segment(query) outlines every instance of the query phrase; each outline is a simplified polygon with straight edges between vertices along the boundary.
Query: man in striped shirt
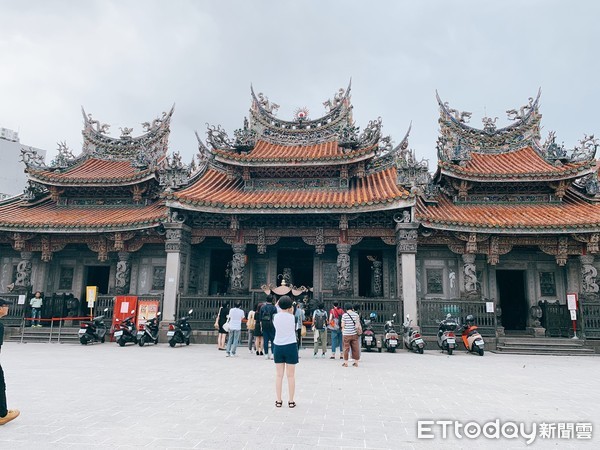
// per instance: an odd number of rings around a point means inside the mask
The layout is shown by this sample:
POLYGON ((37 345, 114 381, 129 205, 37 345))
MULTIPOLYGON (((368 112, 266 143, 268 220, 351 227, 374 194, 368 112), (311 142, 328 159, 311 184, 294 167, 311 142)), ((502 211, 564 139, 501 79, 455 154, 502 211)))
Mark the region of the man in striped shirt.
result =
POLYGON ((357 368, 360 357, 359 337, 357 333, 357 327, 360 326, 360 319, 358 315, 354 310, 352 304, 346 304, 345 307, 346 311, 342 316, 341 321, 342 329, 343 345, 344 367, 348 367, 348 359, 350 350, 351 348, 354 361, 353 366, 357 368))

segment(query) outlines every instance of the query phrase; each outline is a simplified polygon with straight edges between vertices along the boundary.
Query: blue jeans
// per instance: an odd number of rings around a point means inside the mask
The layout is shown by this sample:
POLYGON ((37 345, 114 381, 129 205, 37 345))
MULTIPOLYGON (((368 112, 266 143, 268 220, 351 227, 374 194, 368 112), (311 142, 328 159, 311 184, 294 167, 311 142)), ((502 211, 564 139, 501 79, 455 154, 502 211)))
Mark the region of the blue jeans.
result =
POLYGON ((226 348, 226 353, 235 355, 237 347, 238 346, 241 332, 241 330, 230 330, 229 333, 229 337, 226 348))
POLYGON ((273 343, 275 336, 275 329, 273 328, 271 329, 263 328, 263 346, 265 355, 269 354, 268 353, 269 345, 269 341, 271 344, 271 354, 273 351, 273 343))
POLYGON ((337 348, 338 349, 339 347, 340 353, 341 353, 343 349, 342 346, 342 331, 340 330, 330 330, 332 338, 332 354, 335 354, 337 348))
POLYGON ((41 308, 32 308, 32 320, 32 326, 38 325, 40 324, 41 314, 41 308), (38 320, 36 321, 35 319, 37 318, 38 320))

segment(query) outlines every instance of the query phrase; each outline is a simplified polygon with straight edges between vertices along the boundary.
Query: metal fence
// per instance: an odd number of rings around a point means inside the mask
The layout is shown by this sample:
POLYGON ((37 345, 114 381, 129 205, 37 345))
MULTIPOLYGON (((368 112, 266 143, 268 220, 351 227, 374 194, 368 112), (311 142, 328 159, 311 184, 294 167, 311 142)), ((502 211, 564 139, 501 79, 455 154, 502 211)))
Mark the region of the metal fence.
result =
POLYGON ((546 330, 546 336, 551 337, 573 337, 572 323, 568 309, 566 304, 560 304, 557 300, 557 302, 542 301, 538 303, 542 310, 541 324, 546 330))
POLYGON ((20 326, 23 320, 26 315, 30 315, 29 312, 28 302, 27 301, 23 304, 18 304, 19 294, 11 293, 4 293, 0 294, 0 298, 1 297, 12 302, 9 308, 9 313, 2 319, 6 327, 7 326, 20 326))
POLYGON ((231 308, 236 302, 241 302, 241 307, 246 313, 251 309, 254 303, 254 298, 252 295, 220 296, 190 296, 180 295, 178 298, 176 311, 176 318, 187 315, 188 311, 192 309, 191 319, 189 321, 193 329, 200 330, 214 330, 214 324, 219 308, 227 303, 231 308))
POLYGON ((449 312, 453 317, 460 318, 462 324, 467 315, 474 315, 475 321, 481 336, 496 337, 497 318, 495 313, 486 312, 486 301, 479 301, 435 299, 419 299, 418 306, 419 324, 424 335, 436 335, 439 327, 439 321, 443 320, 449 312))
POLYGON ((372 324, 376 333, 382 333, 384 322, 392 318, 396 313, 395 323, 402 323, 403 311, 403 305, 402 300, 395 298, 371 297, 323 297, 323 302, 327 311, 333 307, 333 302, 337 302, 340 307, 344 308, 347 303, 358 306, 358 311, 363 318, 367 318, 373 312, 377 315, 377 319, 372 324))
POLYGON ((586 339, 600 339, 600 301, 595 302, 587 301, 579 301, 579 307, 580 311, 579 317, 581 317, 580 322, 583 335, 586 339))

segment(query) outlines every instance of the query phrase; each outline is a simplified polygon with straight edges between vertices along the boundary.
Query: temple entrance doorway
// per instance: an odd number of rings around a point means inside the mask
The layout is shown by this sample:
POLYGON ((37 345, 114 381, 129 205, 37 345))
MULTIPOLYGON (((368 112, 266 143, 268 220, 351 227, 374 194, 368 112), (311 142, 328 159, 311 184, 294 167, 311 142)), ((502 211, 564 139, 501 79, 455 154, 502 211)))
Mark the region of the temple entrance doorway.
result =
POLYGON ((525 271, 521 270, 496 270, 496 277, 498 289, 499 302, 502 312, 501 321, 505 330, 525 330, 527 325, 527 316, 528 308, 525 289, 525 271))
POLYGON ((277 277, 276 284, 279 286, 283 277, 285 277, 287 283, 291 278, 291 285, 298 287, 304 286, 308 288, 313 287, 314 251, 310 249, 287 248, 278 250, 277 257, 277 277))
POLYGON ((233 251, 230 249, 214 249, 211 251, 209 285, 209 295, 223 295, 227 293, 229 286, 228 272, 229 273, 228 268, 233 258, 233 251))
POLYGON ((86 266, 85 275, 84 291, 83 298, 85 298, 85 286, 97 286, 98 288, 97 295, 104 295, 108 293, 110 270, 110 266, 86 266))
POLYGON ((382 250, 361 250, 359 253, 359 259, 358 263, 359 269, 359 296, 364 297, 379 297, 383 295, 382 290, 382 267, 381 269, 382 254, 382 250))

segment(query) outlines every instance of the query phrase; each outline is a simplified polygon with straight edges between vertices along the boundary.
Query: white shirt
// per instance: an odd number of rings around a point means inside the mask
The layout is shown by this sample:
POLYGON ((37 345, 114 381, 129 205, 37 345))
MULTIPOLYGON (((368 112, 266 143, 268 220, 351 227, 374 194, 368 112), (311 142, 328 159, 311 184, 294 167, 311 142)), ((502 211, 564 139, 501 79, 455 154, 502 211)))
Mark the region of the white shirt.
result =
POLYGON ((357 335, 356 327, 359 323, 360 319, 357 313, 353 311, 348 311, 342 315, 343 328, 342 333, 344 336, 349 335, 357 335))
POLYGON ((232 308, 229 312, 229 320, 230 330, 241 330, 241 326, 242 320, 245 316, 244 312, 242 309, 236 308, 232 308))
POLYGON ((292 314, 285 311, 282 311, 274 315, 273 319, 273 323, 276 331, 274 340, 274 344, 279 346, 291 344, 297 342, 295 328, 295 316, 292 314))

